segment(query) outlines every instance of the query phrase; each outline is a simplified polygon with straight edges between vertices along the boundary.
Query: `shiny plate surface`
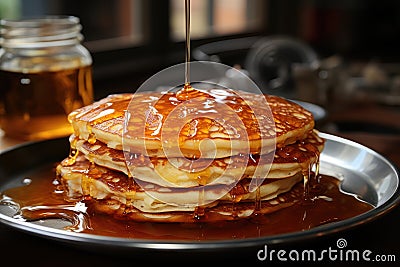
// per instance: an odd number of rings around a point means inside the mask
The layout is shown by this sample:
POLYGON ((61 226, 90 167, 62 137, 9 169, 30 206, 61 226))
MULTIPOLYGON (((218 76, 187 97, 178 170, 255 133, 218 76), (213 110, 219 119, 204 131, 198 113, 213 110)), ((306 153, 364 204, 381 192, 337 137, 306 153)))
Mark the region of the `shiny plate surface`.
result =
MULTIPOLYGON (((53 219, 35 223, 21 221, 11 217, 16 211, 6 205, 0 205, 0 222, 10 227, 27 233, 84 248, 91 248, 124 251, 162 251, 175 250, 188 252, 193 251, 210 251, 217 252, 223 250, 254 247, 266 244, 284 244, 292 242, 306 240, 318 236, 327 235, 352 228, 375 219, 385 214, 399 204, 400 199, 399 184, 399 171, 390 161, 374 151, 362 145, 346 139, 325 133, 319 134, 327 140, 325 148, 321 156, 320 172, 324 174, 335 176, 343 180, 342 189, 347 192, 358 195, 362 199, 374 205, 375 208, 361 215, 341 221, 328 224, 304 231, 278 235, 244 239, 193 242, 119 238, 71 232, 61 229, 67 225, 65 221, 53 219)), ((21 184, 21 180, 36 169, 61 160, 69 153, 69 145, 67 137, 50 140, 30 143, 7 150, 0 154, 0 192, 21 184)))

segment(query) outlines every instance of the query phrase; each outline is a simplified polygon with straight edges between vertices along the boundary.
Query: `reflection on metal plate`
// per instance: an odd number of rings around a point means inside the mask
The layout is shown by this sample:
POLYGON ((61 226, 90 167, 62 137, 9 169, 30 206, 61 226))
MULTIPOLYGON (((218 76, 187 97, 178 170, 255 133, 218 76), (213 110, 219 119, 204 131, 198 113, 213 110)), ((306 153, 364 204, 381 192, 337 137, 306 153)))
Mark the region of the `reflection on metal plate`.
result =
MULTIPOLYGON (((399 187, 399 172, 387 159, 370 149, 355 142, 332 135, 321 133, 319 134, 328 141, 321 156, 320 173, 336 176, 343 180, 342 189, 347 192, 353 194, 374 205, 374 209, 356 217, 314 228, 306 231, 247 239, 195 242, 166 241, 138 239, 118 238, 71 232, 61 229, 69 223, 54 219, 44 222, 32 223, 12 218, 15 213, 15 207, 9 206, 0 206, 0 221, 10 227, 43 237, 88 248, 95 244, 96 249, 117 249, 131 253, 133 249, 162 250, 180 250, 184 251, 199 250, 210 250, 214 251, 264 245, 270 243, 285 243, 307 239, 351 228, 378 217, 382 215, 399 203, 400 198, 399 187)), ((31 172, 33 168, 40 168, 40 164, 47 164, 51 161, 57 161, 63 158, 67 153, 68 143, 67 139, 56 139, 21 146, 0 154, 0 192, 11 186, 17 185, 22 177, 31 172)))

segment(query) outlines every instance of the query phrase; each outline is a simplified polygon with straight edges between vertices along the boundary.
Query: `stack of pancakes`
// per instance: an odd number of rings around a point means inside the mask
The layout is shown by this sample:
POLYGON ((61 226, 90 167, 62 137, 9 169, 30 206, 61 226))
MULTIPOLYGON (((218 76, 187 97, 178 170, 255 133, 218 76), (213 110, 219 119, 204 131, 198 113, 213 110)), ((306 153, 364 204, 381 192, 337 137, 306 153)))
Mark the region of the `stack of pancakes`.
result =
POLYGON ((324 146, 324 140, 317 135, 312 114, 297 104, 277 96, 217 89, 201 90, 191 88, 175 92, 145 92, 133 94, 113 94, 92 104, 76 110, 68 115, 75 132, 70 137, 71 153, 57 167, 57 175, 63 186, 67 198, 75 201, 81 199, 85 201, 98 212, 109 214, 119 219, 161 222, 184 222, 234 220, 260 214, 266 214, 291 205, 302 198, 304 193, 303 187, 294 186, 308 180, 318 169, 319 156, 324 146))

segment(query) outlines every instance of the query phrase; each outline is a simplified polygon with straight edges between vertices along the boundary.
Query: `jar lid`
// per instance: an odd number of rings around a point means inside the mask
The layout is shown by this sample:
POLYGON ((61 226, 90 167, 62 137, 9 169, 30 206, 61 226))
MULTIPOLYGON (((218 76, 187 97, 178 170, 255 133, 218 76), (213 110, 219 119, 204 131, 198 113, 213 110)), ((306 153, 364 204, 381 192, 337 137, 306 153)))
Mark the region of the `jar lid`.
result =
POLYGON ((58 46, 75 44, 82 41, 83 37, 81 33, 82 26, 78 17, 72 16, 56 15, 58 16, 50 16, 36 17, 17 19, 0 19, 0 45, 4 47, 17 48, 37 48, 53 46, 58 46))

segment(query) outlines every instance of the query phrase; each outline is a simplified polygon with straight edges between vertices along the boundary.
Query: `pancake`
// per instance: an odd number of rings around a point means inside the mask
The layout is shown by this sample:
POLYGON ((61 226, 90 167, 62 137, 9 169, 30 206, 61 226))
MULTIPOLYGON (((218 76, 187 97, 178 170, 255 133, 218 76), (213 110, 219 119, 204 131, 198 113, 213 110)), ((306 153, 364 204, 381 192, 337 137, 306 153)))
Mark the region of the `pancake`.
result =
POLYGON ((296 103, 277 96, 255 94, 247 92, 235 92, 227 90, 214 89, 212 90, 195 90, 189 99, 182 100, 174 92, 147 92, 132 94, 119 94, 111 95, 92 104, 78 109, 69 114, 69 119, 74 129, 74 133, 81 139, 92 141, 98 140, 110 147, 119 150, 123 150, 151 157, 224 158, 234 155, 243 154, 267 154, 279 148, 305 138, 314 127, 314 119, 311 113, 296 103))
POLYGON ((202 159, 192 160, 177 158, 167 158, 147 157, 140 155, 124 155, 123 151, 110 148, 105 144, 97 140, 91 144, 87 140, 79 139, 72 134, 70 141, 88 160, 92 161, 98 165, 125 173, 127 175, 138 177, 145 182, 149 182, 164 186, 190 187, 209 184, 211 183, 230 184, 240 179, 255 177, 256 168, 259 168, 258 173, 267 174, 262 178, 281 179, 293 176, 295 174, 302 171, 318 161, 318 157, 324 146, 324 140, 319 137, 317 130, 313 130, 304 140, 277 149, 274 155, 236 155, 224 158, 217 158, 211 161, 202 159))
POLYGON ((56 171, 67 199, 85 201, 97 212, 109 214, 119 219, 156 222, 182 222, 232 220, 250 217, 255 214, 267 214, 284 208, 300 200, 307 191, 309 180, 318 176, 319 156, 324 147, 324 139, 320 138, 316 129, 312 113, 295 103, 278 96, 255 94, 247 92, 217 89, 195 89, 186 87, 176 92, 145 92, 133 94, 118 94, 110 95, 92 104, 75 110, 69 114, 68 118, 75 132, 70 136, 70 155, 57 166, 56 171))
POLYGON ((255 211, 259 214, 264 214, 278 210, 294 203, 304 191, 300 190, 291 192, 284 197, 280 196, 282 193, 290 191, 303 177, 301 173, 285 179, 266 179, 257 190, 252 192, 248 191, 249 185, 248 179, 244 179, 231 188, 229 192, 217 198, 221 191, 225 190, 224 184, 210 187, 205 190, 199 190, 195 187, 183 188, 167 188, 151 183, 144 183, 140 186, 136 183, 137 179, 132 179, 121 172, 98 166, 88 160, 80 154, 72 164, 67 158, 58 165, 56 169, 58 178, 64 187, 66 197, 71 200, 82 199, 88 200, 89 205, 99 212, 116 215, 119 219, 146 221, 183 222, 201 220, 198 212, 207 214, 207 221, 230 220, 251 216, 255 211), (207 204, 199 204, 200 201, 207 204), (168 200, 167 202, 158 199, 168 200))

